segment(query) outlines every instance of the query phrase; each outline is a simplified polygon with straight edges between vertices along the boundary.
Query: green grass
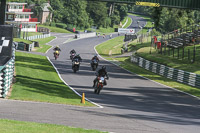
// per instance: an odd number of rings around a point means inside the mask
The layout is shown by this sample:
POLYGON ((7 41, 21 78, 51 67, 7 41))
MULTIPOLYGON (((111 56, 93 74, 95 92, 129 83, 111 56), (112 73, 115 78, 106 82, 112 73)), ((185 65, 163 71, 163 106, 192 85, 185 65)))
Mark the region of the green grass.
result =
POLYGON ((195 63, 190 63, 192 62, 187 59, 189 58, 185 58, 189 55, 187 54, 189 48, 191 52, 191 60, 193 56, 193 46, 191 46, 185 47, 184 54, 186 56, 182 61, 182 49, 180 49, 180 57, 178 60, 178 54, 177 50, 175 50, 175 54, 173 58, 172 51, 171 52, 170 56, 168 56, 168 50, 167 48, 166 55, 162 54, 162 55, 157 52, 154 48, 151 49, 151 53, 153 54, 149 54, 150 48, 151 47, 145 47, 138 50, 137 53, 139 56, 143 57, 148 60, 162 64, 173 68, 180 69, 185 71, 192 72, 198 74, 200 74, 200 68, 199 70, 200 62, 200 45, 196 45, 196 59, 195 63))
POLYGON ((80 97, 76 95, 73 91, 60 80, 56 72, 45 56, 36 55, 25 53, 20 52, 16 52, 16 60, 15 64, 16 68, 16 82, 13 86, 12 95, 8 98, 11 99, 15 99, 29 101, 35 101, 46 102, 55 103, 66 104, 84 106, 95 106, 90 103, 86 101, 86 104, 82 104, 80 103, 81 99, 80 97))
POLYGON ((53 46, 47 45, 45 44, 47 43, 56 38, 57 37, 51 36, 50 37, 41 39, 36 39, 32 41, 36 41, 39 42, 39 46, 41 47, 35 47, 34 51, 44 53, 50 48, 53 46))
MULTIPOLYGON (((116 60, 120 62, 121 65, 120 66, 132 72, 137 74, 155 81, 168 86, 191 94, 195 96, 200 97, 200 89, 183 84, 177 82, 166 78, 151 72, 144 69, 130 62, 130 57, 122 58, 118 58, 110 57, 105 59, 109 60, 116 61, 116 60)), ((171 62, 171 60, 166 58, 167 57, 163 57, 159 54, 153 55, 154 51, 152 48, 152 54, 149 54, 150 48, 151 47, 146 47, 150 45, 150 43, 148 42, 141 44, 142 43, 137 43, 137 41, 134 41, 129 44, 129 50, 134 51, 134 50, 138 50, 137 54, 138 53, 141 54, 145 53, 145 58, 148 58, 149 60, 153 60, 156 58, 158 59, 154 61, 160 62, 169 61, 167 64, 168 66, 171 62)), ((96 49, 100 55, 104 57, 108 57, 108 54, 110 50, 121 43, 120 41, 119 43, 120 38, 115 38, 113 39, 108 41, 97 46, 96 49)), ((176 60, 173 62, 177 62, 177 65, 179 65, 179 67, 187 67, 191 69, 191 70, 196 69, 193 68, 191 63, 186 65, 185 65, 181 63, 176 60)), ((200 65, 197 65, 197 69, 199 70, 199 67, 200 65)))
POLYGON ((123 26, 128 18, 128 16, 126 16, 121 22, 121 23, 123 26))
POLYGON ((98 32, 107 34, 115 32, 115 29, 114 28, 119 28, 116 26, 113 28, 112 27, 104 28, 101 27, 95 31, 98 33, 100 33, 98 32))
POLYGON ((139 15, 130 13, 127 14, 131 15, 136 16, 144 18, 147 22, 146 26, 142 29, 143 30, 137 33, 138 34, 146 34, 148 30, 152 27, 153 27, 153 23, 152 25, 153 20, 149 17, 143 15, 139 15))
POLYGON ((124 37, 122 36, 118 36, 120 37, 117 37, 113 39, 109 40, 105 42, 100 45, 96 46, 97 52, 98 50, 98 53, 105 57, 111 56, 109 54, 112 49, 112 56, 115 55, 119 55, 121 52, 121 48, 123 44, 123 41, 124 37))
POLYGON ((50 37, 39 39, 32 40, 35 41, 39 42, 39 44, 45 44, 56 38, 55 36, 50 36, 50 37))
POLYGON ((26 37, 33 36, 38 35, 42 35, 44 33, 36 32, 25 32, 25 34, 22 30, 21 35, 22 38, 24 33, 25 37, 27 36, 26 35, 28 36, 26 37), (27 34, 27 33, 28 33, 29 34, 27 34))
POLYGON ((128 20, 127 24, 122 28, 126 28, 130 26, 132 22, 132 19, 129 17, 128 16, 128 20))
POLYGON ((53 46, 48 45, 40 44, 40 47, 35 47, 35 50, 34 51, 42 53, 46 53, 47 50, 53 46))
POLYGON ((74 33, 72 32, 71 32, 65 29, 61 28, 48 26, 42 25, 38 25, 38 27, 44 27, 50 29, 50 32, 65 33, 74 33))
POLYGON ((13 41, 16 42, 23 42, 27 44, 32 44, 32 41, 27 40, 19 38, 14 38, 13 41))
POLYGON ((193 87, 183 84, 177 82, 166 78, 149 71, 146 70, 130 62, 130 57, 125 57, 127 58, 115 58, 115 60, 117 60, 122 63, 121 64, 120 66, 132 72, 147 78, 157 82, 168 86, 182 91, 186 92, 195 96, 200 97, 200 89, 193 87))
POLYGON ((13 120, 0 119, 0 128, 2 133, 104 133, 96 130, 88 130, 80 128, 69 127, 61 125, 50 124, 46 124, 30 122, 15 121, 13 120))

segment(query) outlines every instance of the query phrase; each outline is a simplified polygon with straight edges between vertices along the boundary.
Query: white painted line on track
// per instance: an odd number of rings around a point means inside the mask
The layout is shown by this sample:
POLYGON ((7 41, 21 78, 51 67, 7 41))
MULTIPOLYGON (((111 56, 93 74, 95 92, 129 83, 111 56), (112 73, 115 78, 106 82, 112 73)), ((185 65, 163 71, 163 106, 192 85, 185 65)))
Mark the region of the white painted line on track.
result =
POLYGON ((119 67, 130 73, 134 74, 138 76, 148 80, 158 84, 160 85, 171 89, 185 94, 195 98, 199 100, 200 100, 200 98, 198 97, 183 91, 170 87, 166 85, 160 83, 152 80, 148 78, 142 76, 132 72, 124 68, 123 68, 116 64, 104 58, 100 55, 98 53, 96 49, 96 46, 100 45, 101 43, 95 46, 94 47, 95 52, 99 55, 97 56, 101 56, 99 57, 106 61, 111 63, 114 64, 114 65, 119 67))
MULTIPOLYGON (((81 94, 80 94, 70 86, 64 81, 59 72, 52 62, 51 61, 48 56, 46 56, 49 61, 52 65, 56 71, 59 77, 64 83, 66 85, 74 92, 79 96, 82 97, 81 94)), ((103 108, 104 107, 100 105, 94 102, 93 102, 90 100, 86 98, 84 99, 87 100, 89 102, 90 102, 95 105, 99 107, 99 108, 103 108)))

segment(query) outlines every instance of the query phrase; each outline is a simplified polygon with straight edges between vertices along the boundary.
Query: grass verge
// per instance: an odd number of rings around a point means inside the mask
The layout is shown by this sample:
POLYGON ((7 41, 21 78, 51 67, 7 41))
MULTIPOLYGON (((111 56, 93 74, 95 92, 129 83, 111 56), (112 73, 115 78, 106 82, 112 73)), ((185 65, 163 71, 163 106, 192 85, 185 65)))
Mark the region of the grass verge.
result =
POLYGON ((128 18, 128 16, 126 16, 121 22, 121 23, 123 26, 128 18))
POLYGON ((40 46, 41 47, 35 47, 35 50, 33 51, 44 53, 50 48, 52 47, 50 45, 46 45, 46 43, 47 43, 56 38, 57 37, 51 36, 50 37, 41 39, 36 39, 32 41, 36 41, 39 42, 40 46))
POLYGON ((32 44, 32 41, 23 39, 21 38, 14 38, 13 41, 16 42, 23 42, 27 44, 32 44))
MULTIPOLYGON (((121 67, 126 69, 141 76, 142 76, 157 82, 168 86, 182 91, 186 92, 195 96, 200 97, 200 89, 183 84, 177 82, 166 78, 151 72, 146 70, 142 68, 137 65, 130 62, 130 57, 116 58, 110 56, 110 57, 105 59, 113 61, 118 61, 121 67)), ((99 54, 104 57, 108 57, 108 51, 113 50, 111 49, 119 45, 120 45, 119 38, 115 38, 113 39, 108 41, 97 46, 96 49, 99 54)), ((132 48, 132 50, 137 50, 147 46, 149 43, 148 42, 146 43, 141 44, 136 42, 132 42, 130 46, 128 46, 132 48)), ((145 50, 147 50, 148 54, 146 52, 146 56, 150 56, 149 51, 149 47, 145 50)), ((160 55, 156 55, 152 57, 148 57, 152 59, 156 56, 158 59, 160 55)), ((160 61, 162 61, 162 56, 161 59, 160 61)), ((180 66, 182 65, 180 64, 179 64, 180 66)))
POLYGON ((15 121, 13 120, 0 119, 0 128, 2 133, 39 133, 37 132, 44 133, 77 133, 104 133, 96 130, 91 130, 79 128, 69 127, 61 125, 50 124, 46 124, 30 122, 15 121))
POLYGON ((188 55, 188 51, 189 49, 192 53, 190 58, 193 59, 193 46, 189 46, 185 47, 184 52, 184 56, 186 57, 182 59, 183 52, 182 49, 179 49, 179 59, 178 56, 178 51, 176 48, 174 51, 174 58, 172 52, 172 50, 170 50, 170 57, 168 54, 168 50, 167 48, 165 55, 163 50, 163 54, 159 54, 157 50, 153 48, 151 50, 151 54, 149 54, 150 48, 151 47, 146 47, 142 48, 137 51, 137 55, 138 55, 148 60, 162 64, 167 66, 170 67, 183 70, 185 71, 192 72, 198 74, 200 74, 200 70, 199 68, 200 64, 199 59, 200 61, 200 45, 196 45, 196 61, 193 63, 192 64, 190 59, 189 61, 187 57, 188 55))
POLYGON ((50 32, 65 33, 74 33, 69 31, 68 30, 56 27, 47 26, 43 25, 38 25, 38 27, 44 27, 50 29, 50 32))
POLYGON ((56 72, 45 56, 36 55, 32 54, 24 53, 20 52, 16 52, 16 60, 15 64, 16 68, 16 82, 13 86, 12 94, 9 98, 9 99, 13 99, 29 101, 36 101, 53 103, 66 104, 72 105, 87 106, 94 106, 94 105, 86 101, 86 104, 80 104, 81 98, 77 95, 67 86, 61 81, 56 72))
POLYGON ((153 20, 149 17, 143 15, 139 15, 131 13, 128 13, 128 15, 131 15, 141 17, 144 19, 146 20, 144 21, 148 21, 147 22, 146 26, 142 29, 143 30, 137 33, 138 34, 143 34, 141 33, 146 34, 149 30, 149 29, 153 27, 155 25, 152 24, 153 20))
POLYGON ((120 37, 117 37, 113 39, 109 40, 105 42, 100 45, 96 46, 96 48, 99 54, 104 57, 119 55, 121 52, 121 48, 123 44, 123 40, 125 38, 122 36, 118 36, 120 37))
POLYGON ((32 36, 38 35, 42 35, 44 33, 36 32, 28 32, 24 31, 26 32, 21 32, 21 37, 23 37, 23 34, 25 38, 27 35, 27 37, 32 36))
POLYGON ((132 22, 132 19, 129 17, 128 16, 128 20, 127 24, 122 28, 126 28, 130 26, 132 22))

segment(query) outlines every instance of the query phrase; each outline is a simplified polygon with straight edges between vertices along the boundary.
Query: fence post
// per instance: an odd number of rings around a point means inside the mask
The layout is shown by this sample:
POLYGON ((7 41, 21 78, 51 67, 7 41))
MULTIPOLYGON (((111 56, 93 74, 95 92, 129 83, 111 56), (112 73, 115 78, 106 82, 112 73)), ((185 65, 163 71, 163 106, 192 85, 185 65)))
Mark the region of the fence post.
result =
POLYGON ((194 46, 193 51, 193 64, 195 61, 196 51, 194 46))
POLYGON ((168 56, 170 56, 170 47, 168 47, 168 56))
POLYGON ((182 61, 184 58, 184 47, 183 45, 182 56, 182 61))
POLYGON ((179 48, 177 50, 178 52, 178 56, 177 54, 179 60, 179 48))
POLYGON ((190 61, 190 49, 188 49, 188 61, 190 61))

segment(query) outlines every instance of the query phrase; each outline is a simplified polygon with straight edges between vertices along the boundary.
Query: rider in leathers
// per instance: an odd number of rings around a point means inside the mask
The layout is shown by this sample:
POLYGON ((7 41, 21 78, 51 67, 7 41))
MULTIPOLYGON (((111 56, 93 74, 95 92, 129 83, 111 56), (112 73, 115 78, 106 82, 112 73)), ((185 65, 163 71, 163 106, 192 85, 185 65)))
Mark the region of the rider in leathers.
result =
POLYGON ((73 53, 76 54, 76 52, 73 48, 70 52, 71 56, 73 53))
POLYGON ((98 67, 99 57, 98 59, 97 55, 93 55, 95 56, 91 59, 92 63, 91 61, 91 67, 93 64, 92 65, 94 59, 95 60, 97 61, 97 65, 98 67))

